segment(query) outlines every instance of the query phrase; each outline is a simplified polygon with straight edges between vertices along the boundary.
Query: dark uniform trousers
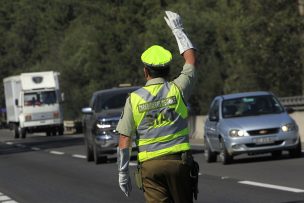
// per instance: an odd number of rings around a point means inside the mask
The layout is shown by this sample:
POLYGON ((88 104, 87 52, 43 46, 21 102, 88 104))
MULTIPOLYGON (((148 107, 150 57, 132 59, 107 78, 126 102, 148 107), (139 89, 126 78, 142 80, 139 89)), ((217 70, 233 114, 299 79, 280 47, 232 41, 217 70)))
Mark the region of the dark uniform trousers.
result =
POLYGON ((190 167, 184 163, 180 160, 172 160, 164 158, 165 159, 155 159, 146 161, 141 164, 142 170, 142 178, 145 198, 147 203, 193 203, 193 195, 191 182, 190 175, 190 167))

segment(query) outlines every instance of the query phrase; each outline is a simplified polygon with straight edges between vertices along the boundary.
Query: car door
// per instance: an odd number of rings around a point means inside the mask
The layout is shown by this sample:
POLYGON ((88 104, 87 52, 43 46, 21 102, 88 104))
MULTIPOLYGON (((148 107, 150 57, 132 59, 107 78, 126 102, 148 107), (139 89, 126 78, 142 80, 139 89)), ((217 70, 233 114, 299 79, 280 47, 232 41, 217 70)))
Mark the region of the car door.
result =
POLYGON ((205 130, 207 138, 209 142, 210 146, 212 150, 219 150, 218 135, 218 129, 217 129, 219 118, 219 106, 220 102, 219 99, 215 99, 210 108, 210 109, 206 123, 205 130))
POLYGON ((90 144, 93 144, 94 138, 92 132, 96 124, 96 113, 100 107, 99 107, 101 104, 100 99, 101 101, 101 95, 94 95, 91 103, 92 113, 92 114, 87 115, 87 133, 87 138, 90 144))

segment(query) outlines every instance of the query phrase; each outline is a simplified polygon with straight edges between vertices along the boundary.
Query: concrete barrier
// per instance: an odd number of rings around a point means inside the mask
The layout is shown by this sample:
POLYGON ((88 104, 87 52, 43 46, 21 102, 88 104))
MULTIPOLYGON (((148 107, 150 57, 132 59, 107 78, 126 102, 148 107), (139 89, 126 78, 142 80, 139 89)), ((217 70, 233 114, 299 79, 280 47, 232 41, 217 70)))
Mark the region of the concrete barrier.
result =
MULTIPOLYGON (((203 141, 204 130, 204 126, 205 120, 207 116, 201 115, 197 116, 191 116, 189 119, 189 123, 190 139, 202 139, 203 141)), ((304 125, 303 127, 304 119, 304 112, 295 112, 289 115, 295 120, 299 127, 299 133, 301 137, 301 141, 304 142, 304 125)))

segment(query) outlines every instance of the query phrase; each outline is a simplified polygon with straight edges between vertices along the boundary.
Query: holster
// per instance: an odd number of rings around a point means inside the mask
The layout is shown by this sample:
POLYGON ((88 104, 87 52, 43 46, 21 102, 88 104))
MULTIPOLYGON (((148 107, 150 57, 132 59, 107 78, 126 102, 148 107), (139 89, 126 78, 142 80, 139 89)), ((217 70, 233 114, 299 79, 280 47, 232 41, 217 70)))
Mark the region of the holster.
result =
POLYGON ((190 168, 190 175, 192 186, 193 196, 196 201, 197 199, 197 194, 199 193, 198 186, 199 167, 198 161, 197 163, 193 158, 192 154, 189 153, 189 152, 185 152, 183 153, 181 158, 184 164, 187 164, 190 168))
POLYGON ((143 190, 142 174, 141 173, 141 166, 142 165, 138 164, 137 168, 134 173, 135 183, 137 187, 141 190, 143 190))

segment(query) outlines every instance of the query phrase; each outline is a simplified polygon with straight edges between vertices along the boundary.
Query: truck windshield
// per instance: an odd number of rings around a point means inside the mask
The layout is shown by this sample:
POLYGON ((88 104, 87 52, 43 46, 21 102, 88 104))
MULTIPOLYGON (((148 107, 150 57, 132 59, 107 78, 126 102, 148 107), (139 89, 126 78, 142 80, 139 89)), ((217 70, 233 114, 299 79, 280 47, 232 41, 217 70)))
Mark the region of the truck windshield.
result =
POLYGON ((27 106, 33 106, 48 105, 57 103, 56 91, 44 91, 42 92, 37 92, 25 93, 24 96, 24 105, 27 106))
POLYGON ((281 113, 285 110, 284 109, 275 97, 271 95, 265 95, 261 96, 256 96, 244 97, 226 100, 223 101, 222 106, 222 110, 223 108, 222 114, 223 118, 239 117, 250 116, 254 116, 258 115, 269 114, 281 113))

